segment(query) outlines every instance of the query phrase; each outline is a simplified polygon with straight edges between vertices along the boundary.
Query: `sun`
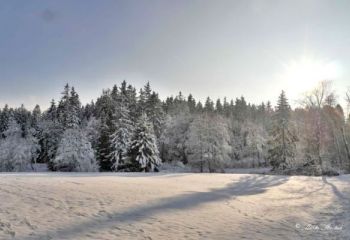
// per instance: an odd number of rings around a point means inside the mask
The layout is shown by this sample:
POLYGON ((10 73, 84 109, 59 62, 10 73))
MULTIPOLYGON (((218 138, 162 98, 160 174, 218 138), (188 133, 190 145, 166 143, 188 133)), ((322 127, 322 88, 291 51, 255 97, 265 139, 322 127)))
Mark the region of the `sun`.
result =
POLYGON ((308 56, 303 56, 299 58, 291 60, 283 65, 283 71, 281 79, 285 83, 284 85, 288 88, 286 89, 294 95, 303 93, 315 87, 320 81, 329 80, 335 80, 339 77, 340 73, 340 67, 338 63, 334 61, 329 61, 308 56))

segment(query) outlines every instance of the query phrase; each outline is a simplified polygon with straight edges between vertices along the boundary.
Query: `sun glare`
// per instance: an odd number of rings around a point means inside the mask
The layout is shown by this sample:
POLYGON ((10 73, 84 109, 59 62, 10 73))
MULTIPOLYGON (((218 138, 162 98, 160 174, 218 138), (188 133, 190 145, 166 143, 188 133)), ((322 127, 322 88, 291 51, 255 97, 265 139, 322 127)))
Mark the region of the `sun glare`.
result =
POLYGON ((284 64, 284 72, 281 80, 285 82, 289 91, 295 94, 300 94, 311 89, 316 86, 318 82, 325 80, 334 80, 338 78, 340 73, 340 69, 339 64, 333 61, 327 61, 310 57, 304 56, 300 58, 292 60, 286 64, 284 64))

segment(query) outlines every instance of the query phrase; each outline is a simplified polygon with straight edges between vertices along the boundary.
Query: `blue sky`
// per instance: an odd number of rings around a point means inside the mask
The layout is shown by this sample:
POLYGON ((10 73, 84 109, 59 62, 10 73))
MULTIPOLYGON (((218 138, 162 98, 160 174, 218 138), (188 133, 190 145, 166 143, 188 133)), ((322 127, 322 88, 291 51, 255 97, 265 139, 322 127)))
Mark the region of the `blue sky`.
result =
POLYGON ((271 1, 231 0, 227 1, 195 0, 180 0, 172 1, 160 0, 138 1, 80 0, 68 1, 2 0, 0 6, 0 105, 7 103, 15 107, 23 103, 31 109, 38 102, 43 108, 47 107, 51 98, 58 99, 63 86, 67 82, 75 86, 84 103, 96 98, 103 89, 125 80, 140 88, 149 80, 154 89, 163 97, 176 94, 180 90, 186 95, 191 93, 196 97, 202 99, 209 95, 214 99, 221 97, 235 98, 244 95, 250 102, 275 101, 281 89, 285 89, 293 102, 319 78, 332 78, 341 102, 349 82, 350 24, 350 1, 316 0, 271 1))

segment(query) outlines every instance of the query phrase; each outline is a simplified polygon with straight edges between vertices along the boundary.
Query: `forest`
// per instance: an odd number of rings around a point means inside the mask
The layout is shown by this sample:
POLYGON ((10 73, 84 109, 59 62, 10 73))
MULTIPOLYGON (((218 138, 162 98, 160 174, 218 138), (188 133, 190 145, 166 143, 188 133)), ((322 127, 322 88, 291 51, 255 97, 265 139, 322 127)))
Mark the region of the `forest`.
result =
POLYGON ((322 81, 299 100, 298 106, 292 109, 288 101, 287 92, 283 91, 276 98, 276 103, 264 102, 258 105, 248 103, 243 96, 235 99, 218 99, 214 101, 208 97, 203 103, 195 99, 192 95, 184 96, 180 91, 178 95, 161 100, 157 92, 153 91, 149 82, 139 90, 124 81, 119 85, 115 85, 110 89, 105 89, 96 100, 83 106, 75 89, 67 84, 64 88, 59 101, 52 100, 49 108, 42 112, 38 104, 33 110, 27 110, 23 105, 18 108, 12 108, 7 105, 0 111, 0 171, 7 172, 25 171, 30 168, 35 171, 36 163, 46 163, 50 171, 69 171, 84 172, 107 171, 124 172, 139 171, 148 172, 161 170, 163 164, 180 166, 194 172, 222 172, 231 168, 246 168, 269 167, 271 171, 279 174, 328 175, 336 175, 350 172, 350 148, 349 144, 350 130, 349 117, 337 100, 345 98, 346 104, 350 106, 350 90, 338 97, 332 88, 332 81, 322 81))

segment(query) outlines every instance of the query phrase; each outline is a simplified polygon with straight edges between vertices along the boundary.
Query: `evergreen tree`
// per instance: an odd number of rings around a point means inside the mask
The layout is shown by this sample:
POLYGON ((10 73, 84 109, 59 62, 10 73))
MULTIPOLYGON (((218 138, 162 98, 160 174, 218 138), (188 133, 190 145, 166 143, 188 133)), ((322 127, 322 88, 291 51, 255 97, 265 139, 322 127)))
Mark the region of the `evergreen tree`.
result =
POLYGON ((212 113, 214 110, 214 104, 210 98, 211 97, 207 97, 205 104, 204 110, 209 113, 212 113))
POLYGON ((66 127, 69 128, 76 128, 80 125, 81 121, 80 120, 81 114, 80 112, 81 108, 81 104, 79 98, 79 96, 75 90, 73 86, 71 89, 71 90, 68 107, 67 120, 66 127))
POLYGON ((81 111, 81 104, 79 98, 79 96, 75 90, 74 87, 70 88, 71 87, 67 84, 66 84, 62 93, 62 96, 57 110, 59 119, 64 128, 65 129, 72 128, 76 128, 80 125, 81 111))
POLYGON ((44 115, 42 120, 40 122, 40 126, 41 132, 39 141, 41 148, 40 156, 38 161, 39 161, 43 163, 48 163, 48 166, 50 170, 54 170, 53 169, 52 159, 54 159, 57 151, 58 145, 61 140, 63 132, 63 127, 59 122, 57 118, 50 118, 52 117, 51 112, 47 111, 44 115))
POLYGON ((39 105, 36 105, 34 109, 33 108, 32 117, 31 126, 36 129, 38 128, 38 123, 40 122, 41 116, 41 110, 39 105))
POLYGON ((268 158, 273 169, 277 169, 279 168, 284 169, 288 167, 292 162, 295 156, 297 138, 295 134, 291 129, 289 124, 291 107, 290 107, 284 91, 282 91, 279 97, 275 115, 274 118, 274 125, 270 135, 269 147, 268 154, 268 158))
POLYGON ((119 101, 119 95, 120 97, 119 92, 119 90, 116 84, 115 84, 112 89, 111 94, 111 96, 112 100, 116 102, 119 101))
POLYGON ((110 120, 108 119, 108 115, 103 112, 102 112, 100 117, 100 121, 99 134, 97 148, 97 159, 99 163, 100 167, 102 171, 108 171, 112 170, 112 166, 113 166, 112 162, 110 160, 111 153, 112 151, 110 141, 110 137, 113 132, 110 128, 111 124, 110 120))
POLYGON ((56 120, 58 120, 57 109, 56 103, 54 99, 52 99, 51 102, 49 109, 47 110, 45 114, 45 118, 53 121, 56 120))
POLYGON ((8 105, 6 104, 1 113, 0 124, 0 132, 2 135, 3 138, 4 136, 3 134, 4 132, 7 128, 8 127, 8 123, 11 111, 13 110, 9 109, 8 105))
POLYGON ((153 129, 153 128, 148 119, 146 114, 142 114, 137 123, 131 145, 129 153, 131 158, 131 166, 130 166, 132 170, 146 171, 147 172, 157 170, 161 163, 153 129))
POLYGON ((223 106, 220 99, 217 99, 215 108, 217 113, 220 114, 224 113, 223 112, 223 106))
POLYGON ((15 119, 20 126, 22 131, 22 136, 25 137, 28 132, 28 130, 30 127, 31 117, 31 113, 25 108, 23 104, 22 104, 20 108, 16 108, 13 113, 13 115, 15 119))
POLYGON ((111 150, 112 148, 111 157, 111 161, 113 164, 113 169, 118 172, 118 168, 122 168, 127 163, 128 159, 128 151, 130 147, 131 140, 133 131, 133 123, 130 117, 128 108, 124 104, 120 103, 118 109, 114 122, 116 131, 111 135, 111 150))
POLYGON ((112 99, 110 90, 103 90, 102 94, 97 100, 95 106, 95 115, 100 117, 103 115, 109 120, 111 119, 114 113, 115 109, 115 101, 112 99))
POLYGON ((151 122, 153 126, 156 137, 159 138, 162 132, 163 125, 164 121, 164 111, 163 111, 161 102, 158 95, 154 92, 153 92, 150 97, 148 106, 149 106, 146 112, 146 114, 151 122))
POLYGON ((243 122, 244 121, 248 118, 248 106, 246 102, 244 97, 242 96, 240 99, 236 98, 235 105, 233 107, 234 115, 236 120, 243 122))
POLYGON ((189 109, 191 113, 194 113, 196 108, 196 102, 191 93, 188 97, 187 101, 189 109))
POLYGON ((127 83, 124 79, 123 81, 120 88, 120 94, 125 98, 127 98, 127 83))
POLYGON ((80 124, 80 116, 81 104, 78 95, 73 87, 70 91, 68 84, 65 87, 60 104, 61 119, 64 131, 56 152, 55 158, 52 159, 52 165, 55 170, 73 171, 95 171, 99 168, 96 162, 95 155, 90 143, 87 138, 86 134, 82 130, 80 124))
POLYGON ((227 99, 228 98, 224 97, 223 106, 223 111, 226 117, 229 117, 230 115, 230 106, 228 102, 227 103, 227 99))
POLYGON ((136 89, 131 85, 130 84, 127 88, 126 93, 128 106, 130 117, 133 122, 137 122, 136 121, 139 116, 137 102, 137 96, 136 89))
POLYGON ((61 126, 67 127, 68 123, 69 116, 68 116, 70 108, 69 104, 71 103, 69 102, 70 96, 70 86, 67 84, 66 84, 62 93, 62 96, 60 101, 58 105, 57 111, 59 122, 63 125, 61 126))
POLYGON ((202 113, 204 109, 202 103, 199 101, 196 106, 197 111, 198 113, 202 113))
POLYGON ((41 147, 40 155, 39 156, 38 161, 44 163, 48 163, 49 170, 53 170, 52 159, 55 157, 57 148, 63 132, 63 126, 59 121, 58 114, 58 110, 56 104, 54 100, 52 100, 49 109, 43 113, 41 118, 38 124, 40 130, 39 143, 41 147))

